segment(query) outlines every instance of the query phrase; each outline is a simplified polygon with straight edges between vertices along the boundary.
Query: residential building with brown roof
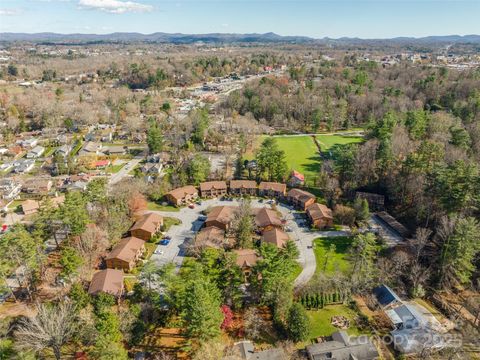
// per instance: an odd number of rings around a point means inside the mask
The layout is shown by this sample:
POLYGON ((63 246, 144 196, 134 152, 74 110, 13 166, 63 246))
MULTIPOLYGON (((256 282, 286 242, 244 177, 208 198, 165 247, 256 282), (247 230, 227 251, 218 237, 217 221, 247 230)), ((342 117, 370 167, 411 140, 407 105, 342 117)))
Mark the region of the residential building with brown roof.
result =
POLYGON ((96 295, 100 293, 107 293, 112 295, 116 297, 120 297, 122 295, 124 287, 123 280, 124 275, 122 270, 106 269, 95 273, 90 284, 88 292, 91 295, 96 295))
POLYGON ((255 224, 261 232, 266 231, 276 227, 281 228, 284 226, 276 211, 264 207, 256 210, 255 219, 254 217, 255 224))
POLYGON ((186 186, 179 188, 175 189, 166 194, 166 198, 169 203, 175 206, 183 205, 191 202, 195 200, 198 196, 198 190, 193 186, 186 186))
POLYGON ((320 229, 333 226, 333 214, 331 209, 326 206, 322 204, 314 203, 307 207, 306 213, 312 224, 316 228, 320 229))
POLYGON ((273 182, 261 182, 259 185, 258 190, 259 196, 269 197, 282 198, 285 196, 286 192, 286 184, 273 182))
POLYGON ((145 214, 140 217, 130 229, 130 235, 146 241, 150 240, 152 236, 158 232, 163 224, 163 217, 155 213, 151 212, 145 214))
POLYGON ((305 211, 308 206, 316 202, 316 196, 306 191, 300 189, 294 188, 288 192, 287 196, 287 200, 297 208, 301 210, 305 211))
POLYGON ((238 196, 248 195, 251 196, 255 196, 257 193, 257 184, 255 181, 251 180, 231 180, 230 183, 230 194, 238 196))
POLYGON ((209 181, 211 182, 206 182, 200 183, 200 196, 203 198, 211 198, 223 196, 227 194, 227 185, 225 181, 209 181))
POLYGON ((225 236, 225 231, 217 227, 213 226, 209 226, 201 229, 197 234, 195 240, 195 247, 201 249, 209 247, 212 248, 222 249, 226 247, 227 243, 225 236))
POLYGON ((262 242, 272 244, 279 248, 283 248, 286 243, 289 239, 289 237, 287 233, 282 230, 278 228, 275 227, 263 232, 262 238, 262 242))
POLYGON ((25 200, 22 204, 22 212, 26 215, 30 215, 35 213, 39 210, 40 206, 40 204, 38 201, 29 199, 27 200, 25 200))
POLYGON ((138 261, 145 251, 145 241, 141 239, 134 237, 128 237, 120 240, 120 241, 111 251, 106 258, 106 262, 107 268, 124 270, 126 272, 132 270, 135 266, 138 261))
POLYGON ((252 269, 257 263, 260 258, 257 254, 255 250, 251 249, 239 249, 232 252, 236 254, 236 263, 242 270, 244 274, 245 278, 245 282, 247 282, 248 278, 251 274, 252 269))
POLYGON ((225 231, 227 231, 235 217, 237 210, 238 212, 238 207, 234 206, 218 206, 211 209, 211 211, 207 214, 207 218, 205 222, 206 227, 214 226, 225 231))

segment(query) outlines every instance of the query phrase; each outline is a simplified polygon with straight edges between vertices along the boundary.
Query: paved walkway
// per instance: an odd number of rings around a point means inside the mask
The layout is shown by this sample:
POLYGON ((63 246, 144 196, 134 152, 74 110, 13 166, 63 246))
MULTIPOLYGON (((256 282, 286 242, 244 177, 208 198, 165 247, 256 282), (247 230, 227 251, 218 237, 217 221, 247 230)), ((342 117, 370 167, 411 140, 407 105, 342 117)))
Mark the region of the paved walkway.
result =
MULTIPOLYGON (((161 265, 171 262, 175 263, 178 269, 181 265, 185 255, 185 243, 194 239, 196 232, 203 226, 203 221, 199 220, 202 211, 210 207, 222 205, 240 205, 238 200, 229 201, 215 200, 211 199, 202 201, 202 205, 195 205, 194 210, 186 207, 177 212, 159 211, 154 211, 165 217, 173 217, 181 220, 182 224, 172 226, 167 233, 172 239, 167 246, 158 245, 157 250, 163 251, 163 254, 153 254, 151 260, 161 265)), ((311 231, 306 220, 305 214, 293 211, 291 207, 282 204, 278 204, 276 209, 281 212, 286 222, 286 226, 293 230, 288 233, 291 239, 295 241, 300 253, 298 260, 303 269, 296 279, 294 284, 297 289, 307 284, 314 274, 316 267, 316 261, 313 246, 313 240, 319 237, 344 236, 350 235, 345 231, 311 231)), ((252 208, 271 206, 257 200, 252 200, 252 208)))

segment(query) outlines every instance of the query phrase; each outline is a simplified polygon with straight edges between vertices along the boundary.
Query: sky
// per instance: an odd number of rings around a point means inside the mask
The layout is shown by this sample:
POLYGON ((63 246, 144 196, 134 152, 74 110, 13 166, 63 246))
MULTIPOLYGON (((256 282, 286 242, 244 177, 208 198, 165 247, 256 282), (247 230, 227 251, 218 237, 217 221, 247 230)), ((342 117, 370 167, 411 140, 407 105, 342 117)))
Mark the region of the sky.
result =
POLYGON ((331 37, 389 38, 400 36, 410 36, 419 37, 432 35, 469 34, 480 34, 480 0, 0 0, 0 32, 18 32, 95 33, 102 34, 114 32, 138 32, 146 34, 157 32, 197 34, 202 33, 259 33, 274 32, 281 35, 302 35, 316 38, 331 37))

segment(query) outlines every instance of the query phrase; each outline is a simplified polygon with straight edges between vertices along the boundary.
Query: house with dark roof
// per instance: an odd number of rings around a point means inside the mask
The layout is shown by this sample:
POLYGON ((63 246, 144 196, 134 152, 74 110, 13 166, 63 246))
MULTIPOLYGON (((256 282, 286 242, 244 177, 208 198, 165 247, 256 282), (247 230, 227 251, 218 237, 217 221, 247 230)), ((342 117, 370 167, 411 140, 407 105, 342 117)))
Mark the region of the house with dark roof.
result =
POLYGON ((228 351, 228 355, 223 357, 222 360, 238 360, 242 359, 247 360, 284 360, 288 358, 284 350, 280 348, 276 348, 268 349, 260 351, 255 351, 254 347, 253 342, 246 340, 235 343, 228 351))
POLYGON ((309 360, 374 360, 379 358, 378 351, 367 335, 355 337, 350 336, 344 331, 339 331, 332 334, 331 340, 307 346, 306 350, 309 360))
POLYGON ((373 292, 379 304, 384 308, 385 308, 397 305, 402 303, 401 299, 399 297, 391 288, 386 285, 382 285, 378 287, 376 287, 373 291, 373 292))
POLYGON ((407 354, 419 353, 427 349, 440 349, 448 345, 448 340, 442 335, 447 331, 429 310, 414 301, 402 301, 396 293, 386 285, 383 285, 374 289, 374 294, 378 302, 391 322, 393 330, 391 331, 394 347, 397 351, 407 354))

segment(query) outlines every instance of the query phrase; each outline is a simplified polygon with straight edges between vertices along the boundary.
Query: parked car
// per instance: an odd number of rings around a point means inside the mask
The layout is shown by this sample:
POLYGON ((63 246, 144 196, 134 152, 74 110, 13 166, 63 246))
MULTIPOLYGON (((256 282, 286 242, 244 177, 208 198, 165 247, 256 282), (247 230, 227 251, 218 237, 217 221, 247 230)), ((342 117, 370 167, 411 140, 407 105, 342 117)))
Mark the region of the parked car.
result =
POLYGON ((159 243, 160 245, 167 246, 170 242, 172 240, 166 238, 162 239, 159 243))
POLYGON ((187 206, 191 209, 194 209, 195 207, 195 205, 194 204, 190 204, 187 206))
POLYGON ((293 231, 291 227, 287 226, 286 228, 285 226, 285 231, 288 232, 292 232, 293 231))
POLYGON ((163 255, 164 253, 164 251, 159 249, 157 249, 153 252, 158 255, 163 255))

